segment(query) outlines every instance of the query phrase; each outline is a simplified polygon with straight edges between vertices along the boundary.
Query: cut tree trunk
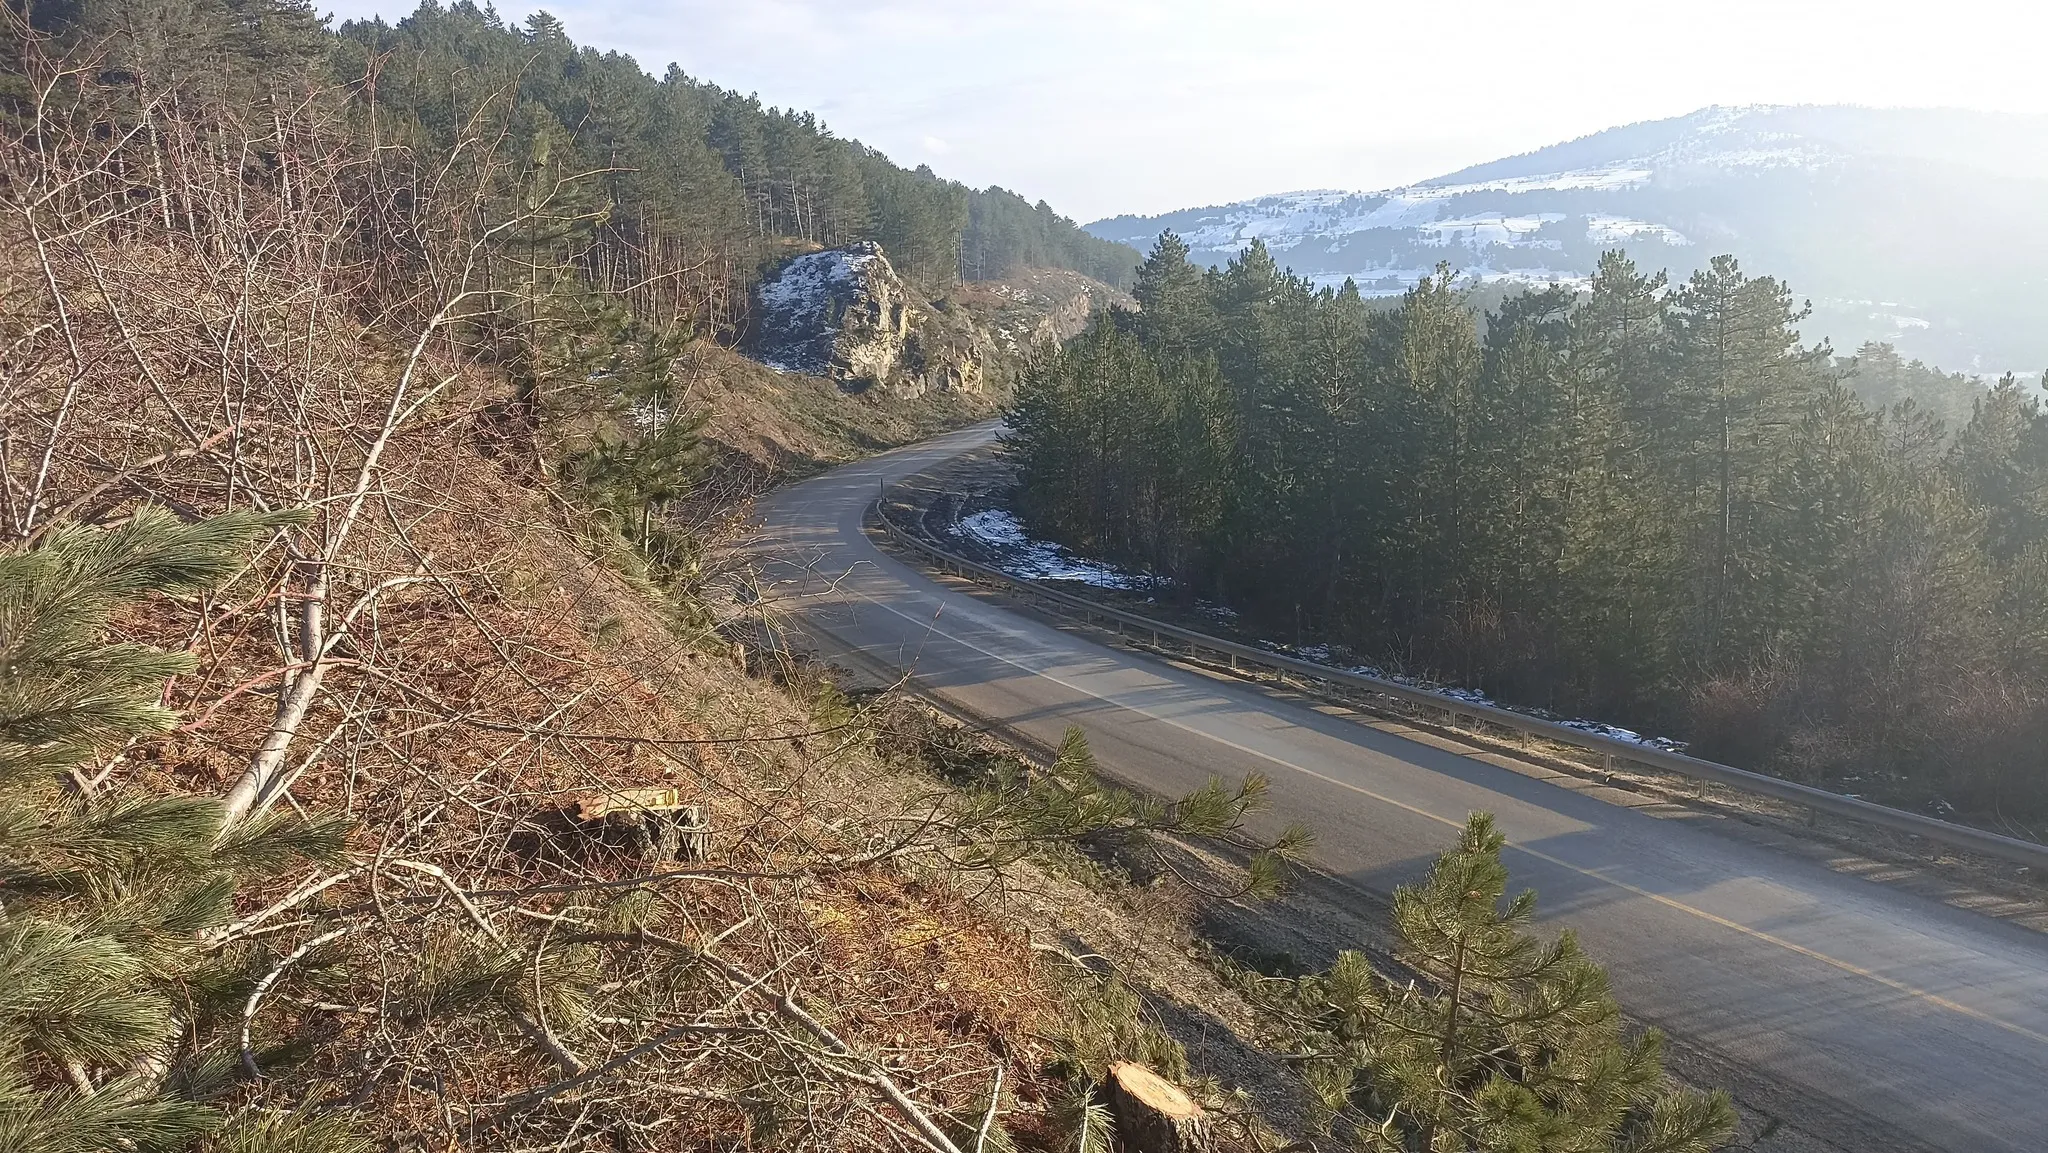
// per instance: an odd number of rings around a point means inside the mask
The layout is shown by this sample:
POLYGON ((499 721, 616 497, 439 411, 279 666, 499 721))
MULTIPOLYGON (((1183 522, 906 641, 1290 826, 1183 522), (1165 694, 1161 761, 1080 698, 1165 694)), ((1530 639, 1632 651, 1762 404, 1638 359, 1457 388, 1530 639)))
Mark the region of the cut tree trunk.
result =
POLYGON ((574 816, 587 828, 623 834, 629 848, 640 859, 649 863, 671 860, 702 861, 708 854, 710 836, 704 807, 684 803, 678 790, 668 787, 638 787, 578 797, 574 816))
POLYGON ((1107 1100, 1115 1118, 1119 1142, 1126 1153, 1205 1153, 1209 1148, 1209 1128, 1201 1108, 1180 1089, 1141 1064, 1117 1061, 1110 1066, 1107 1079, 1107 1100))

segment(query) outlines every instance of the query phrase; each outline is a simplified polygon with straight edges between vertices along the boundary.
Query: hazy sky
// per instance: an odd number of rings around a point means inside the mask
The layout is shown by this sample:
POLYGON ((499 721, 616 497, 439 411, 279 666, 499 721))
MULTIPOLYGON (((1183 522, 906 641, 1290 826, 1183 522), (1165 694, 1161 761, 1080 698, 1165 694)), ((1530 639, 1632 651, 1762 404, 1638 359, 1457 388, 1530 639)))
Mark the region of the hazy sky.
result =
MULTIPOLYGON (((1153 213, 1300 188, 1374 189, 1408 182, 1623 123, 1678 114, 1711 103, 1849 103, 2048 112, 2048 4, 2038 0, 1411 0, 560 0, 544 6, 504 0, 499 13, 518 18, 546 6, 580 43, 627 52, 658 76, 672 60, 698 78, 759 95, 765 103, 814 110, 837 132, 973 185, 1002 184, 1084 221, 1125 212, 1153 213)), ((328 0, 337 16, 404 15, 412 0, 328 0)))

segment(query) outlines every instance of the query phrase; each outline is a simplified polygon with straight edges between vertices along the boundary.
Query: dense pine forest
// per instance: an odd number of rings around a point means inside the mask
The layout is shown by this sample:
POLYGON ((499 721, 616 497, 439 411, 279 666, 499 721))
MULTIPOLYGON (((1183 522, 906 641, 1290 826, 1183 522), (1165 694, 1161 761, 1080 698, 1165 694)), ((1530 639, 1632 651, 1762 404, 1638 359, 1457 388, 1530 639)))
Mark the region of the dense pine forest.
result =
POLYGON ((1801 337, 1802 308, 1787 286, 1726 259, 1674 286, 1610 252, 1583 294, 1555 288, 1510 296, 1479 317, 1443 272, 1388 307, 1292 277, 1257 243, 1222 270, 1199 270, 1169 232, 1138 271, 1136 312, 1105 318, 1066 350, 1046 352, 1026 379, 1011 417, 1021 510, 1038 530, 1078 548, 1169 577, 1181 594, 1219 599, 1279 639, 1341 643, 1365 659, 1489 692, 1506 701, 1622 723, 1690 740, 1697 754, 1946 811, 1952 805, 1993 820, 2036 821, 2048 812, 2048 425, 2031 383, 2007 378, 1988 391, 1872 346, 1847 359, 1801 337))
POLYGON ((544 12, 515 27, 467 0, 445 6, 429 0, 400 22, 351 21, 330 32, 309 5, 279 0, 221 6, 77 2, 30 7, 32 20, 70 45, 95 45, 101 75, 144 103, 162 93, 213 94, 242 102, 317 85, 334 101, 366 156, 405 154, 421 180, 447 188, 493 165, 504 169, 495 195, 549 209, 523 239, 535 250, 569 258, 596 289, 624 293, 645 318, 667 313, 727 331, 744 323, 748 290, 761 269, 795 247, 877 240, 905 273, 932 290, 965 279, 996 279, 1027 267, 1064 267, 1127 287, 1138 253, 1088 235, 1049 207, 1000 188, 971 189, 921 168, 908 171, 857 141, 837 137, 811 113, 762 106, 761 100, 693 79, 672 66, 657 80, 630 56, 580 47, 544 12))

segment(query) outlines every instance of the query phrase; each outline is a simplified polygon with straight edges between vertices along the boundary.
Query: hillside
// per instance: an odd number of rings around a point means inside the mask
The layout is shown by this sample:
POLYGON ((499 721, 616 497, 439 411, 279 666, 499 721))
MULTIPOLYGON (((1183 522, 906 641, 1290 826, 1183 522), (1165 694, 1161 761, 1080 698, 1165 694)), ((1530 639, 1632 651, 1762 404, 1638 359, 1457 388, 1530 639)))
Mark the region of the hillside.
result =
POLYGON ((2048 119, 1941 110, 1883 110, 1846 107, 1711 107, 1677 118, 1625 126, 1404 187, 1373 192, 1308 191, 1150 217, 1117 217, 1086 226, 1096 235, 1143 248, 1168 228, 1182 235, 1199 262, 1218 266, 1258 238, 1294 271, 1323 286, 1354 279, 1368 295, 1392 295, 1414 285, 1442 260, 1478 279, 1530 284, 1583 283, 1603 250, 1624 247, 1640 265, 1682 278, 1723 252, 1783 279, 1816 309, 1804 331, 1847 352, 1867 341, 1887 341, 1911 358, 1984 375, 2037 374, 2048 361, 2048 337, 2037 321, 2048 303, 2048 223, 2037 210, 2048 196, 2048 119))
MULTIPOLYGON (((764 484, 991 414, 1006 400, 1019 353, 1044 336, 1071 334, 1090 310, 1123 297, 1137 252, 1091 236, 1047 206, 1001 188, 971 189, 924 168, 908 169, 799 110, 764 107, 759 100, 669 68, 657 78, 630 56, 578 46, 562 23, 542 13, 517 26, 466 0, 425 6, 398 22, 353 21, 322 33, 293 4, 280 7, 280 29, 257 39, 279 75, 369 98, 392 153, 450 158, 443 180, 473 180, 535 207, 517 261, 550 269, 536 290, 553 295, 560 325, 627 326, 635 341, 680 341, 671 390, 703 425, 718 466, 691 497, 706 515, 733 508, 764 484), (888 355, 879 389, 860 389, 834 355, 867 354, 836 334, 847 318, 812 290, 777 285, 796 270, 861 245, 874 250, 888 274, 879 281, 911 356, 888 355), (764 353, 777 315, 763 303, 780 296, 834 350, 794 360, 764 353), (491 150, 478 148, 487 130, 503 133, 491 150)), ((252 50, 242 37, 214 41, 199 27, 164 36, 194 57, 252 50)), ((158 60, 164 46, 114 38, 108 51, 177 77, 178 62, 158 60)), ((561 370, 508 348, 513 375, 561 370)), ((98 35, 99 21, 88 7, 84 24, 98 35)))
MULTIPOLYGON (((343 81, 351 44, 290 3, 70 9, 38 26, 0 9, 0 570, 0 1147, 40 1153, 364 1153, 371 1149, 897 1148, 900 1131, 943 1153, 965 1134, 1060 1144, 1112 1058, 1140 1058, 1199 1089, 1198 1073, 1119 974, 1072 973, 1031 946, 1062 923, 973 900, 1021 881, 1071 913, 1121 883, 1032 877, 1041 850, 1092 876, 1072 842, 1131 846, 1191 828, 1096 780, 1078 743, 1059 779, 1106 804, 1061 817, 1040 769, 886 694, 853 701, 800 662, 759 651, 739 567, 695 511, 728 508, 760 483, 900 441, 999 404, 1015 350, 1079 323, 1104 287, 1074 270, 1010 267, 1007 280, 902 279, 911 313, 987 347, 975 387, 849 389, 829 374, 778 373, 743 355, 758 285, 818 237, 642 215, 662 189, 605 187, 546 103, 587 97, 586 58, 547 24, 513 34, 466 6, 425 9, 409 43, 392 33, 382 88, 343 81), (501 100, 478 42, 506 50, 536 90, 501 100), (450 121, 427 93, 472 106, 450 121)), ((1208 831, 1234 834, 1249 797, 1207 809, 1208 831)))

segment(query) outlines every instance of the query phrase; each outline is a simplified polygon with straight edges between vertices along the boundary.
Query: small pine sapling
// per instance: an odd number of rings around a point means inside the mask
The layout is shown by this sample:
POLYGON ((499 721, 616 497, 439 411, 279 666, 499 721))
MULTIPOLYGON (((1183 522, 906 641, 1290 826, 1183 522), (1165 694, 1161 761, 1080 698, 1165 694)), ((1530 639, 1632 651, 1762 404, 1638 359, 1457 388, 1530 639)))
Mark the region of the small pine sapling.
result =
POLYGON ((1735 1123, 1728 1096, 1673 1089, 1664 1081, 1658 1032, 1627 1036, 1603 969, 1583 954, 1569 930, 1546 942, 1528 930, 1536 899, 1529 890, 1507 899, 1508 873, 1500 858, 1505 841, 1488 814, 1472 814, 1456 848, 1440 857, 1423 883, 1396 891, 1393 919, 1403 945, 1397 959, 1416 976, 1399 979, 1377 970, 1361 953, 1345 951, 1328 972, 1289 983, 1271 1002, 1293 1022, 1298 1064, 1334 1126, 1374 1153, 1451 1153, 1494 1149, 1571 1150, 1577 1153, 1705 1153, 1726 1141, 1735 1123))
POLYGON ((340 1121, 246 1111, 230 1118, 199 1099, 223 1084, 237 1063, 207 1043, 215 1033, 201 1027, 225 992, 246 991, 248 975, 223 971, 201 936, 228 923, 238 881, 293 858, 329 858, 340 852, 341 826, 271 814, 226 828, 219 801, 103 788, 82 768, 95 758, 170 727, 177 716, 161 704, 166 679, 193 666, 188 656, 105 639, 114 611, 146 596, 211 586, 234 574, 250 541, 289 518, 234 513, 186 524, 162 510, 145 508, 117 529, 64 526, 31 549, 0 554, 0 1148, 27 1153, 119 1148, 151 1153, 185 1150, 216 1130, 215 1147, 237 1153, 352 1153, 366 1146, 340 1121))

